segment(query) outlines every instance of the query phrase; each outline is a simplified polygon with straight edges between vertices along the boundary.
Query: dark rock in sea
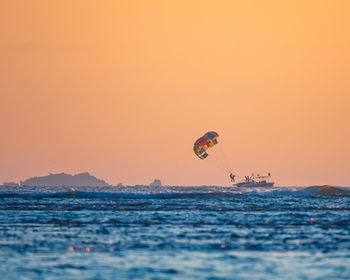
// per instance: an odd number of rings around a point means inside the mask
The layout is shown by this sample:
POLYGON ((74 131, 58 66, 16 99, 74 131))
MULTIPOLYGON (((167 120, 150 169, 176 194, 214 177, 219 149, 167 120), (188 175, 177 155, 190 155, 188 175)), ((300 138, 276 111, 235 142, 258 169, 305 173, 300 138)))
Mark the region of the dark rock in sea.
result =
POLYGON ((350 190, 342 188, 326 185, 322 186, 314 186, 306 188, 304 189, 307 191, 309 191, 317 195, 322 196, 350 196, 350 190))
POLYGON ((20 185, 23 186, 69 186, 73 187, 82 186, 98 186, 96 187, 111 186, 103 180, 98 179, 86 172, 74 175, 62 173, 55 174, 51 174, 47 176, 38 177, 34 177, 21 181, 20 185))
POLYGON ((154 180, 151 184, 150 182, 150 187, 161 187, 162 186, 161 181, 160 179, 154 179, 154 180))
POLYGON ((1 185, 3 186, 10 187, 17 187, 20 185, 18 183, 12 182, 5 182, 1 185))

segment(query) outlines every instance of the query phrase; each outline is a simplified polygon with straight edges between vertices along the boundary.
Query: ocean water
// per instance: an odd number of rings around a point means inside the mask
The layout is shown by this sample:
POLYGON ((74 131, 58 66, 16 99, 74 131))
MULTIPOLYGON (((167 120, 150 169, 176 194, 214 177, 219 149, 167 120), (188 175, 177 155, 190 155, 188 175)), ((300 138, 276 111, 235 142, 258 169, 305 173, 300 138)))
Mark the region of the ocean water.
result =
POLYGON ((350 197, 346 195, 320 192, 320 188, 282 188, 237 190, 233 188, 217 187, 164 187, 156 188, 138 186, 134 187, 108 187, 104 188, 78 187, 73 191, 67 187, 0 187, 0 279, 233 279, 350 279, 350 197))

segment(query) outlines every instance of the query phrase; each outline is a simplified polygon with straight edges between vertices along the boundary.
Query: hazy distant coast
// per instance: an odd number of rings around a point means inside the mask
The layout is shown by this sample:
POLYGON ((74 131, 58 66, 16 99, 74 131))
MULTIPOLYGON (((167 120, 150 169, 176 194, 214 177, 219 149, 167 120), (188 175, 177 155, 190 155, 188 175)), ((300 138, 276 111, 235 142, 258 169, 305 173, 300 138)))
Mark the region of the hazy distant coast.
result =
POLYGON ((36 177, 32 177, 20 182, 20 184, 15 183, 11 182, 9 183, 7 182, 2 185, 5 186, 72 186, 70 187, 88 186, 97 187, 112 186, 105 181, 100 179, 99 179, 91 175, 87 172, 74 175, 64 173, 50 174, 47 176, 36 177))

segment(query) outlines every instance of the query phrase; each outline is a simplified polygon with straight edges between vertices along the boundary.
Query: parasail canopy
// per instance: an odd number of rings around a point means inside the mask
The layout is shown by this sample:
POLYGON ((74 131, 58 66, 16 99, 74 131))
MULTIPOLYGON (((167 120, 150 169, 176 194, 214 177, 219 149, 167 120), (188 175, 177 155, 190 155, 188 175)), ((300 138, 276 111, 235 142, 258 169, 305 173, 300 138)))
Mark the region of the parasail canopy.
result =
POLYGON ((217 141, 218 133, 214 132, 208 132, 205 134, 197 140, 195 141, 193 149, 195 154, 199 157, 199 158, 204 159, 208 156, 207 152, 206 152, 208 148, 215 146, 217 143, 217 141))

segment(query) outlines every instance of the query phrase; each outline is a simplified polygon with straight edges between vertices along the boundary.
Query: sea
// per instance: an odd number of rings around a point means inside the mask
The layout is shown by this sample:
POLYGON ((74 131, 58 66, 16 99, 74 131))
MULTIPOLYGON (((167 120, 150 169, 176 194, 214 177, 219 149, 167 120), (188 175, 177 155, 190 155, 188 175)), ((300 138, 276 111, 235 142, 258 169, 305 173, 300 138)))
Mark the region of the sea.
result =
POLYGON ((264 189, 239 189, 232 187, 200 186, 189 187, 171 186, 159 187, 131 186, 124 187, 0 187, 0 279, 154 279, 346 279, 350 279, 350 196, 346 190, 340 192, 330 187, 279 187, 264 189))

